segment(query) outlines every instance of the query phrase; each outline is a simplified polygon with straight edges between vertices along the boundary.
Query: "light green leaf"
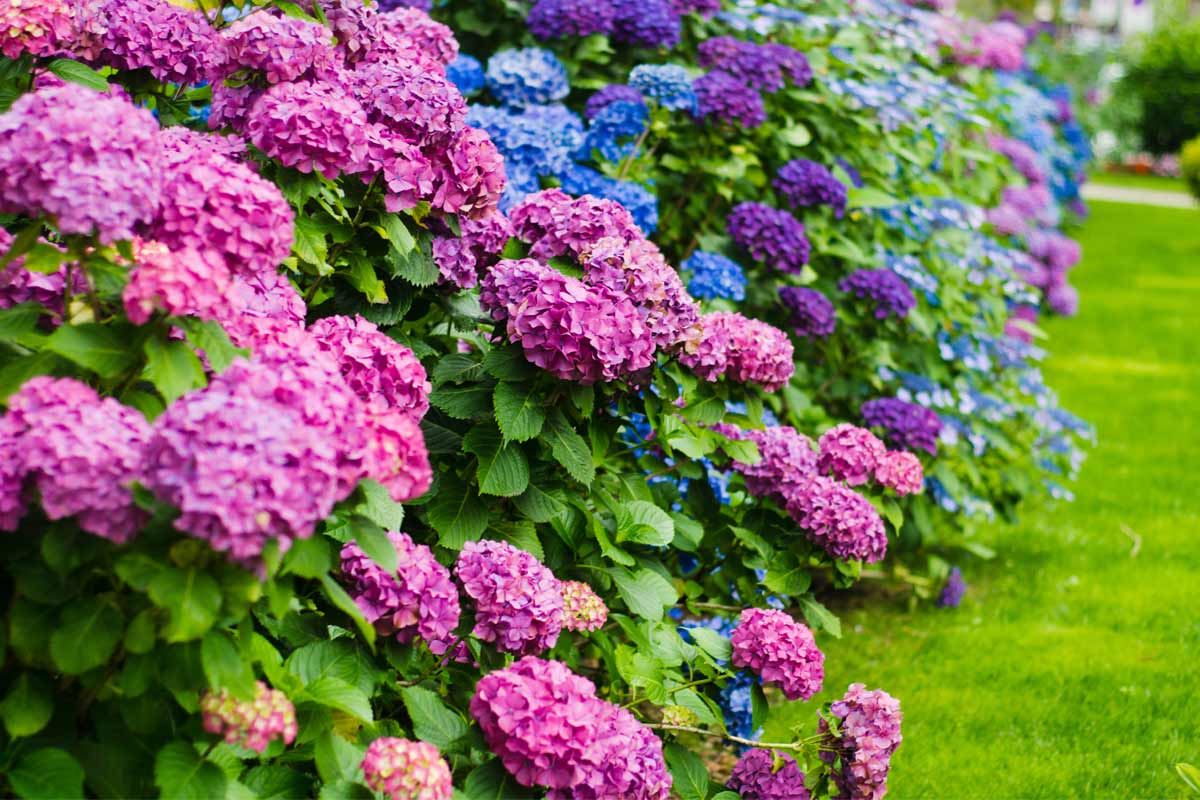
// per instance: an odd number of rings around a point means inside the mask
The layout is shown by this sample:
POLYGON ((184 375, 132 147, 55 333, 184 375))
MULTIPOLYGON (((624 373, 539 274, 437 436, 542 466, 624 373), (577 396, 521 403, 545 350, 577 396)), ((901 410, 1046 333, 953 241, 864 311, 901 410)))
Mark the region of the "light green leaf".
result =
POLYGON ((683 408, 680 413, 683 418, 701 425, 711 425, 721 421, 725 412, 725 401, 713 395, 700 400, 692 402, 683 408))
POLYGON ((14 738, 31 736, 42 730, 49 721, 54 709, 53 688, 48 679, 39 673, 23 671, 3 700, 0 704, 0 715, 10 736, 14 738))
POLYGON ((390 248, 400 256, 411 252, 417 248, 416 240, 405 224, 401 215, 393 213, 383 213, 380 218, 381 226, 376 229, 389 243, 390 248))
POLYGON ((329 572, 333 565, 329 541, 323 536, 314 536, 307 539, 295 540, 284 557, 280 574, 292 574, 305 578, 318 578, 329 572))
POLYGON ((865 187, 859 188, 849 187, 846 207, 853 209, 858 208, 877 208, 893 206, 899 202, 895 197, 873 187, 865 187))
POLYGON ((545 556, 543 547, 537 535, 535 526, 529 521, 518 521, 502 534, 505 541, 520 549, 533 555, 539 560, 543 560, 545 556))
POLYGON ((373 722, 373 715, 369 697, 359 688, 341 679, 329 676, 322 676, 307 684, 302 692, 296 696, 297 701, 310 700, 319 704, 342 711, 363 722, 373 722))
POLYGON ((224 796, 227 779, 225 773, 214 763, 204 760, 191 745, 185 742, 173 742, 162 748, 155 759, 155 785, 160 789, 163 800, 210 800, 224 796))
POLYGON ((167 403, 171 403, 192 389, 205 385, 206 379, 202 363, 185 341, 169 340, 153 337, 146 340, 143 347, 147 362, 142 374, 144 378, 156 388, 167 403))
POLYGON ((89 323, 78 325, 65 325, 58 328, 46 341, 46 348, 105 378, 114 378, 134 367, 138 361, 138 354, 131 349, 129 340, 120 336, 114 328, 89 323))
POLYGON ((646 501, 635 500, 616 506, 617 542, 631 541, 652 546, 664 546, 670 544, 675 535, 674 523, 669 514, 654 504, 646 501))
POLYGON ((566 506, 556 498, 542 490, 535 484, 531 483, 523 493, 515 498, 515 503, 518 509, 527 517, 535 523, 547 523, 556 518, 566 510, 566 506))
POLYGON ((501 382, 496 385, 494 393, 494 412, 495 418, 503 435, 507 440, 523 442, 536 437, 542 430, 545 420, 545 413, 541 406, 541 396, 534 392, 531 383, 521 383, 501 382))
POLYGON ((55 664, 62 672, 72 675, 79 674, 104 664, 116 648, 124 631, 124 618, 120 611, 107 599, 91 597, 76 601, 64 609, 59 624, 50 637, 50 651, 55 664))
POLYGON ((374 561, 388 573, 394 573, 397 567, 398 555, 394 546, 384 530, 374 523, 360 519, 355 519, 351 523, 355 543, 374 561))
POLYGON ((463 449, 476 455, 478 459, 477 476, 480 493, 511 498, 524 492, 529 483, 529 468, 527 459, 518 444, 506 444, 498 428, 493 424, 479 424, 467 433, 463 441, 463 449))
POLYGON ((183 569, 171 568, 158 572, 149 583, 148 590, 151 600, 158 606, 169 611, 169 620, 163 631, 168 642, 182 642, 201 637, 215 623, 222 599, 219 585, 210 575, 195 568, 183 569))
POLYGON ((811 575, 806 565, 800 562, 790 553, 784 553, 769 562, 767 574, 762 583, 769 589, 780 594, 795 596, 806 592, 811 584, 811 575))
POLYGON ((56 748, 42 748, 26 755, 9 771, 6 777, 13 791, 24 800, 55 800, 83 797, 83 787, 84 771, 76 759, 63 750, 56 748))
POLYGON ((461 549, 466 542, 477 539, 484 531, 488 522, 488 510, 477 494, 458 478, 447 474, 441 480, 437 494, 425 511, 427 522, 439 533, 439 544, 453 550, 461 549))
POLYGON ((326 731, 317 739, 314 749, 314 755, 318 772, 323 782, 330 783, 339 780, 351 780, 355 777, 364 754, 363 749, 337 735, 332 731, 326 731))
POLYGON ((209 687, 215 690, 227 689, 241 699, 250 699, 254 696, 255 686, 255 676, 249 664, 243 660, 236 644, 225 630, 210 630, 204 637, 201 643, 201 662, 209 687))
POLYGON ((671 582, 649 569, 640 569, 636 573, 624 568, 610 568, 606 570, 612 577, 617 586, 620 596, 632 613, 640 617, 653 621, 661 619, 665 608, 674 605, 678 598, 678 593, 671 582))
POLYGON ((673 779, 672 790, 683 800, 706 800, 709 787, 709 777, 703 762, 698 756, 678 743, 671 742, 664 749, 664 756, 673 779))
POLYGON ((75 83, 98 92, 106 92, 110 89, 106 78, 101 74, 87 65, 68 59, 59 58, 51 62, 48 66, 49 71, 65 81, 75 83))
POLYGON ((689 627, 688 633, 698 646, 715 660, 720 661, 728 661, 732 654, 732 646, 730 640, 711 629, 702 627, 689 627))
POLYGON ((444 750, 467 732, 467 726, 461 717, 447 707, 434 692, 417 686, 401 688, 401 693, 404 704, 413 722, 413 730, 416 737, 444 750))
POLYGON ((327 242, 324 229, 317 220, 310 216, 302 214, 298 214, 295 219, 294 228, 293 251, 300 260, 319 267, 325 265, 327 254, 327 242))
POLYGON ((836 638, 841 638, 841 629, 840 620, 821 603, 810 597, 802 598, 801 604, 806 620, 812 627, 826 630, 836 638))
POLYGON ((234 346, 223 328, 215 321, 204 321, 192 318, 179 318, 178 322, 185 332, 188 340, 194 348, 203 352, 214 372, 218 374, 226 369, 236 356, 245 352, 234 346))
POLYGON ((571 426, 560 410, 552 410, 540 435, 540 439, 550 445, 553 456, 558 463, 562 465, 575 480, 589 486, 595 477, 595 469, 587 443, 571 426))
POLYGON ((789 147, 800 148, 805 146, 812 141, 812 135, 809 129, 801 123, 794 123, 777 132, 777 136, 780 141, 789 147))
POLYGON ((364 500, 355 508, 355 512, 377 524, 386 530, 397 531, 401 529, 404 518, 404 509, 402 505, 394 500, 386 488, 375 480, 366 479, 359 482, 359 490, 363 493, 364 500))
POLYGON ((1188 763, 1181 763, 1175 765, 1176 771, 1180 778, 1193 793, 1200 795, 1200 769, 1188 763))

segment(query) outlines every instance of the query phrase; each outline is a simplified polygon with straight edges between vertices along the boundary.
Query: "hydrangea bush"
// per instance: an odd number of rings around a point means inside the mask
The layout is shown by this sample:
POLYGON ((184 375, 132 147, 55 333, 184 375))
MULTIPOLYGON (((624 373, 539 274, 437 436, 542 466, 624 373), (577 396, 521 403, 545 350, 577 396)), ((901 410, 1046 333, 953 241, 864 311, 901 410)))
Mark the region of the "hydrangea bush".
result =
POLYGON ((1034 366, 1037 310, 1073 305, 1064 277, 1079 253, 1057 230, 1065 165, 1035 138, 1057 136, 1028 85, 956 50, 929 12, 889 7, 727 7, 709 2, 535 2, 531 9, 450 3, 431 16, 412 2, 362 6, 354 0, 188 8, 161 0, 34 1, 0 23, 0 534, 6 603, 0 709, 5 789, 18 796, 602 798, 880 797, 901 732, 898 701, 858 683, 782 742, 758 741, 773 710, 824 689, 822 641, 841 627, 818 597, 920 559, 934 566, 915 586, 932 598, 949 566, 929 553, 972 546, 961 518, 1014 507, 1048 472, 1074 469, 1082 424, 1059 409, 1034 366), (980 206, 1012 209, 1019 229, 997 240, 980 206))

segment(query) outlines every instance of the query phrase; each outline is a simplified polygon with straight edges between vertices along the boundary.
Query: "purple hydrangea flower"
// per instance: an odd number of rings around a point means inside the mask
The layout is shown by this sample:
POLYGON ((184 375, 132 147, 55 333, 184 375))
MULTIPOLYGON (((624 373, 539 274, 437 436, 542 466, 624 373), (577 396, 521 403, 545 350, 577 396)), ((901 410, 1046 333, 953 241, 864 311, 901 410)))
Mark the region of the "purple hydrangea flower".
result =
POLYGON ((246 134, 256 147, 285 165, 306 173, 316 172, 333 181, 341 175, 361 172, 367 167, 369 143, 366 132, 369 126, 366 113, 358 101, 345 89, 335 83, 280 83, 269 88, 250 110, 246 123, 246 134))
MULTIPOLYGON (((830 735, 828 744, 834 751, 822 751, 819 756, 831 765, 840 757, 841 767, 832 774, 840 796, 849 800, 879 800, 885 796, 887 776, 890 768, 890 759, 902 740, 900 730, 902 718, 899 701, 881 690, 867 691, 862 683, 850 684, 845 696, 831 705, 831 714, 840 720, 838 737, 830 735)), ((823 718, 819 723, 818 730, 825 733, 830 728, 823 718)))
POLYGON ((781 300, 791 313, 790 319, 793 329, 797 336, 804 338, 826 338, 834 332, 836 325, 835 309, 831 301, 818 291, 807 287, 783 286, 778 290, 781 300))
POLYGON ((882 519, 869 500, 842 483, 822 476, 817 476, 806 482, 787 487, 786 508, 789 514, 800 526, 812 541, 833 557, 845 560, 860 560, 873 564, 883 559, 887 546, 887 538, 882 519))
POLYGON ((436 64, 443 68, 454 60, 459 54, 459 47, 452 30, 448 26, 433 20, 424 9, 412 6, 395 8, 378 15, 379 33, 377 40, 371 43, 363 59, 369 62, 403 61, 421 64, 436 64))
POLYGON ((761 95, 738 78, 723 70, 715 70, 702 75, 692 83, 697 99, 697 115, 702 119, 713 118, 720 122, 752 129, 759 127, 767 121, 767 113, 761 95))
POLYGON ((481 640, 494 643, 499 651, 528 655, 553 647, 563 626, 563 600, 559 583, 551 571, 530 554, 504 542, 486 541, 466 543, 458 558, 454 570, 466 593, 475 603, 475 626, 472 633, 481 640))
POLYGON ((702 67, 727 73, 749 88, 773 93, 781 89, 789 78, 796 87, 803 87, 812 80, 812 72, 805 56, 793 48, 777 43, 759 44, 726 36, 708 38, 697 47, 698 64, 702 67))
POLYGON ((465 217, 459 220, 461 236, 439 236, 433 240, 432 255, 439 268, 442 282, 463 289, 473 288, 478 282, 480 274, 495 264, 513 232, 508 219, 499 210, 478 218, 465 217))
POLYGON ((887 440, 897 447, 908 450, 919 449, 937 455, 937 440, 943 425, 939 416, 933 410, 895 398, 877 398, 863 404, 860 411, 868 426, 883 429, 887 440))
POLYGON ((615 19, 615 11, 610 0, 535 0, 527 18, 527 25, 531 33, 539 39, 546 40, 570 36, 581 37, 599 33, 607 34, 612 31, 615 19))
POLYGON ((847 201, 847 187, 836 179, 829 170, 822 165, 806 159, 797 159, 788 162, 778 172, 773 185, 793 209, 817 205, 825 205, 832 208, 836 217, 840 219, 844 213, 847 201))
POLYGON ((809 261, 810 244, 805 235, 805 226, 789 213, 758 203, 746 202, 735 206, 728 218, 728 232, 735 242, 755 259, 783 272, 798 274, 809 261))
POLYGON ((1077 242, 1057 232, 1040 230, 1030 233, 1027 242, 1029 253, 1053 271, 1064 272, 1077 264, 1081 258, 1082 252, 1077 242))
POLYGON ((424 742, 391 737, 379 737, 370 744, 361 765, 366 783, 373 790, 392 800, 451 800, 454 793, 450 768, 434 745, 424 742))
POLYGON ((50 217, 61 234, 96 235, 105 243, 132 238, 134 227, 152 218, 161 199, 162 159, 156 120, 147 110, 136 108, 123 97, 101 94, 70 82, 58 87, 42 89, 20 96, 0 118, 0 212, 50 217))
POLYGON ((845 481, 850 486, 862 485, 871 478, 880 460, 886 453, 886 445, 867 429, 844 423, 831 428, 819 438, 819 470, 822 474, 831 475, 836 479, 845 481))
POLYGON ((750 464, 734 461, 732 467, 743 475, 747 490, 755 496, 782 500, 788 494, 788 487, 804 483, 817 474, 817 462, 818 456, 811 439, 789 426, 775 426, 761 430, 751 429, 740 429, 732 425, 721 424, 714 427, 719 433, 737 439, 754 441, 758 448, 761 459, 756 463, 750 464))
POLYGON ((738 793, 743 800, 810 800, 810 794, 805 785, 805 777, 793 757, 785 753, 753 748, 743 754, 734 767, 727 786, 738 793))
POLYGON ((1059 315, 1068 317, 1073 316, 1078 312, 1079 304, 1079 297, 1077 289, 1063 280, 1051 286, 1046 293, 1047 304, 1053 312, 1059 315))
POLYGON ((614 10, 614 22, 612 37, 615 42, 636 47, 643 47, 669 50, 678 45, 681 37, 681 22, 679 14, 673 8, 669 0, 610 0, 614 10))
POLYGON ((739 622, 731 637, 733 650, 732 663, 735 667, 752 669, 765 683, 778 685, 789 700, 808 699, 820 691, 824 675, 824 655, 817 646, 811 630, 780 610, 751 608, 742 611, 739 622))
MULTIPOLYGON (((435 189, 430 204, 444 213, 478 217, 487 216, 496 210, 506 182, 503 159, 487 133, 479 129, 467 128, 460 132, 445 152, 442 159, 434 162, 435 172, 435 189)), ((395 210, 389 201, 389 210, 395 210)), ((389 177, 389 189, 393 188, 389 177)))
POLYGON ((626 209, 616 202, 586 195, 578 198, 572 198, 559 189, 548 189, 531 195, 515 207, 509 215, 516 237, 530 245, 530 258, 545 260, 564 255, 570 255, 577 258, 587 249, 602 239, 615 236, 627 242, 644 238, 626 209))
POLYGON ((614 102, 639 103, 644 103, 644 99, 638 90, 630 86, 622 84, 609 84, 594 93, 588 98, 585 108, 585 115, 588 120, 594 119, 604 107, 614 102))
POLYGON ((916 304, 916 300, 911 290, 902 278, 889 269, 864 270, 855 272, 840 281, 838 285, 839 290, 870 302, 874 317, 881 320, 893 316, 903 320, 916 304))
POLYGON ((221 33, 229 60, 228 68, 232 71, 243 69, 261 73, 269 85, 310 77, 320 80, 333 78, 342 64, 342 56, 331 42, 330 29, 318 23, 267 12, 252 14, 235 22, 221 33))
POLYGON ((944 584, 937 600, 937 606, 955 608, 959 606, 965 594, 967 586, 961 571, 958 567, 953 567, 950 572, 944 584))
POLYGON ((438 74, 388 62, 362 66, 353 73, 355 80, 351 88, 372 122, 378 123, 383 127, 382 138, 386 140, 398 137, 409 143, 426 148, 429 157, 435 157, 435 151, 454 139, 465 127, 467 106, 454 84, 438 74))
POLYGON ((428 396, 432 389, 424 368, 411 350, 380 331, 374 324, 360 317, 331 316, 317 321, 308 330, 321 349, 330 354, 337 360, 344 380, 366 406, 374 410, 399 410, 419 422, 429 407, 428 396))
POLYGON ((164 0, 108 0, 100 3, 77 3, 76 38, 71 48, 88 60, 123 70, 147 69, 158 81, 191 84, 213 80, 225 66, 226 51, 218 33, 199 10, 183 7, 164 0))

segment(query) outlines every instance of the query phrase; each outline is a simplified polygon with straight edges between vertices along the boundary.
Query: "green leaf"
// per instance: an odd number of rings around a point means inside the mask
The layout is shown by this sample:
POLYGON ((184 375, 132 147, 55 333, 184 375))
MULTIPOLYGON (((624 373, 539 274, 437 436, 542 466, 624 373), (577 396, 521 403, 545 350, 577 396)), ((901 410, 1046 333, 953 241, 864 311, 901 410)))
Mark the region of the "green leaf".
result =
POLYGON ((354 520, 351 524, 355 542, 366 554, 389 574, 395 573, 397 567, 398 555, 396 549, 384 530, 377 525, 365 520, 354 520))
POLYGON ((155 785, 160 789, 163 800, 210 800, 224 796, 227 780, 225 773, 215 764, 202 758, 189 743, 178 741, 164 746, 157 754, 154 771, 155 785))
POLYGON ((769 560, 774 556, 774 549, 763 537, 756 533, 745 528, 731 526, 730 530, 739 541, 755 552, 764 559, 769 560))
POLYGON ((24 800, 60 800, 64 798, 78 798, 84 796, 83 787, 84 771, 76 759, 63 750, 56 748, 42 748, 26 755, 9 771, 6 777, 13 791, 24 800))
POLYGON ((308 215, 298 214, 295 219, 294 230, 293 251, 300 260, 319 267, 325 265, 327 254, 327 242, 324 229, 317 220, 308 215))
POLYGON ((678 743, 671 742, 664 749, 664 756, 673 779, 672 790, 683 800, 706 800, 709 786, 709 777, 704 764, 698 756, 678 743))
POLYGON ((453 550, 459 550, 467 542, 477 539, 484 531, 488 522, 488 510, 477 494, 458 478, 447 474, 442 478, 437 494, 425 511, 427 522, 439 533, 439 544, 453 550))
POLYGON ((714 795, 710 800, 740 800, 740 796, 736 792, 725 790, 727 791, 722 791, 714 795))
POLYGON ((696 627, 687 629, 691 637, 700 648, 714 659, 718 661, 728 661, 732 654, 732 646, 729 639, 708 628, 696 627))
POLYGON ((413 722, 413 732, 417 738, 430 743, 443 750, 467 733, 467 725, 460 716, 448 708, 434 692, 417 686, 401 688, 401 693, 404 704, 413 722))
POLYGON ((696 402, 691 402, 680 411, 681 416, 688 420, 701 425, 711 425, 721 421, 725 412, 725 401, 719 397, 711 396, 696 402))
POLYGON ((285 556, 281 568, 281 574, 292 574, 305 578, 318 578, 329 572, 333 566, 330 544, 326 538, 319 536, 314 536, 307 539, 301 539, 294 541, 285 556))
POLYGON ((504 540, 516 547, 535 556, 539 560, 544 560, 545 556, 541 542, 537 535, 536 528, 530 521, 520 521, 513 524, 503 535, 504 540))
POLYGON ((806 592, 811 584, 811 575, 806 564, 799 561, 790 553, 784 553, 769 562, 767 574, 762 583, 769 589, 780 594, 796 596, 806 592))
MULTIPOLYGON (((498 760, 494 759, 470 771, 466 779, 462 793, 467 800, 529 800, 538 796, 533 790, 520 786, 498 760)), ((456 792, 455 800, 459 800, 456 792)))
POLYGON ((59 58, 51 62, 48 66, 49 71, 66 81, 80 85, 98 92, 106 92, 110 89, 107 79, 97 71, 79 62, 68 59, 59 58))
POLYGON ((204 321, 192 318, 179 318, 178 322, 185 332, 189 342, 198 350, 203 352, 214 372, 220 374, 231 364, 235 357, 244 351, 234 347, 227 333, 215 321, 204 321))
POLYGON ((429 399, 431 404, 451 417, 462 420, 467 420, 491 414, 492 406, 492 388, 486 385, 476 384, 465 384, 460 386, 443 386, 432 390, 429 399))
POLYGON ((802 598, 801 604, 806 620, 812 627, 826 630, 836 638, 841 638, 841 629, 840 620, 821 603, 810 597, 802 598))
POLYGON ((505 439, 515 441, 527 441, 537 436, 542 430, 546 417, 541 405, 541 399, 530 383, 518 383, 502 382, 496 385, 494 393, 494 412, 495 418, 505 439))
POLYGON ((14 359, 0 369, 0 401, 5 400, 22 386, 28 380, 33 376, 45 374, 54 374, 59 366, 63 366, 61 359, 49 352, 43 351, 22 357, 14 359))
POLYGON ((778 139, 784 144, 790 147, 799 148, 804 147, 812 141, 812 135, 809 129, 804 125, 800 123, 794 123, 780 130, 776 134, 778 139))
POLYGON ((363 750, 331 731, 326 731, 316 741, 314 748, 314 756, 318 772, 323 782, 329 783, 339 780, 353 780, 363 757, 363 750))
MULTIPOLYGON (((249 797, 258 800, 289 800, 293 798, 311 797, 313 789, 310 779, 305 775, 295 770, 280 765, 268 764, 255 767, 246 772, 242 779, 249 797)), ((226 800, 230 800, 227 794, 226 800)))
POLYGON ((44 311, 42 307, 34 303, 24 303, 0 311, 0 339, 14 340, 31 333, 35 332, 40 318, 44 311))
POLYGON ((364 498, 362 502, 354 508, 355 512, 377 524, 386 530, 397 531, 401 529, 404 518, 404 507, 392 498, 386 487, 371 479, 365 479, 359 482, 359 489, 362 493, 364 498))
POLYGON ((388 259, 393 275, 401 278, 415 286, 421 288, 430 286, 438 280, 440 273, 438 266, 429 253, 425 252, 424 248, 418 247, 406 253, 401 253, 394 249, 389 251, 388 259))
POLYGON ((435 366, 432 373, 432 380, 435 385, 439 385, 449 382, 456 382, 477 381, 483 374, 483 364, 472 355, 467 353, 453 353, 443 357, 435 366))
POLYGON ((521 348, 517 344, 490 350, 484 358, 483 367, 488 374, 499 380, 513 382, 529 381, 537 375, 537 370, 527 361, 521 348))
POLYGON ((1175 766, 1176 771, 1180 778, 1193 793, 1200 795, 1200 769, 1188 763, 1177 763, 1175 766))
POLYGON ((65 325, 58 328, 46 341, 45 348, 64 357, 104 378, 114 378, 134 367, 138 361, 138 355, 128 347, 131 343, 127 337, 123 337, 112 327, 89 323, 78 325, 65 325))
POLYGON ((895 197, 873 187, 865 187, 859 188, 849 187, 846 207, 853 209, 858 208, 876 208, 894 206, 899 202, 895 197))
POLYGON ((10 736, 16 738, 31 736, 42 730, 49 721, 54 711, 53 688, 47 677, 38 673, 23 671, 0 704, 0 715, 10 736))
POLYGON ((303 691, 296 699, 301 700, 307 699, 322 705, 342 711, 363 722, 373 722, 373 714, 368 695, 359 688, 341 679, 329 676, 323 676, 306 685, 303 691))
POLYGON ((370 260, 358 253, 353 257, 348 257, 349 269, 345 274, 348 281, 370 304, 386 304, 389 300, 385 284, 377 275, 373 265, 370 260))
POLYGON ((749 465, 757 464, 762 458, 756 442, 748 440, 727 439, 720 445, 728 456, 734 460, 749 465))
POLYGON ((143 350, 146 356, 147 362, 142 374, 159 392, 167 403, 173 402, 192 389, 205 385, 206 381, 203 365, 191 348, 183 341, 162 339, 158 337, 151 337, 145 341, 143 350))
POLYGON ((103 665, 114 651, 122 636, 124 629, 124 618, 120 611, 107 599, 90 597, 76 601, 64 609, 59 624, 50 637, 50 653, 57 667, 64 673, 75 675, 103 665))
POLYGON ((540 435, 540 439, 550 445, 554 459, 565 468, 573 479, 588 486, 595 479, 595 469, 587 443, 571 426, 560 410, 552 410, 540 435))
POLYGON ((169 611, 169 620, 163 631, 168 642, 181 642, 199 638, 215 623, 222 599, 219 585, 212 576, 195 568, 182 569, 170 568, 159 572, 150 582, 148 589, 151 600, 158 606, 169 611))
POLYGON ((678 598, 678 594, 671 582, 654 571, 647 569, 640 569, 636 573, 624 568, 610 568, 606 570, 616 583, 620 596, 632 613, 647 620, 656 621, 661 619, 665 608, 674 605, 678 598))
POLYGON ((437 454, 458 453, 461 449, 462 437, 457 433, 443 426, 433 422, 428 416, 421 420, 420 425, 425 441, 427 451, 431 454, 437 454))
POLYGON ((703 540, 705 531, 702 525, 693 518, 682 513, 673 511, 670 515, 675 527, 675 535, 671 544, 678 549, 693 553, 700 545, 703 540))
POLYGON ((350 616, 364 639, 370 644, 374 644, 376 635, 373 625, 367 621, 361 610, 350 596, 337 582, 331 575, 325 574, 320 576, 323 591, 331 603, 340 610, 350 616))
POLYGON ((530 483, 525 492, 515 498, 515 504, 521 513, 536 523, 547 523, 561 515, 566 509, 565 505, 556 498, 542 490, 535 483, 530 483))
POLYGON ((204 637, 201 644, 201 661, 209 687, 215 690, 227 689, 240 699, 249 700, 255 695, 255 677, 249 663, 244 661, 236 645, 228 633, 222 630, 210 630, 204 637))
POLYGON ((670 544, 675 535, 674 523, 669 514, 653 503, 640 500, 634 500, 617 506, 616 510, 617 532, 616 542, 630 541, 653 546, 664 546, 670 544))
POLYGON ((149 607, 139 612, 130 622, 126 629, 124 637, 123 646, 126 651, 133 654, 144 654, 150 652, 155 646, 157 639, 155 611, 149 607))
POLYGON ((389 243, 390 249, 399 255, 403 255, 411 252, 417 248, 416 240, 405 224, 402 216, 394 213, 383 213, 380 218, 380 227, 376 229, 389 243))
POLYGON ((506 443, 497 427, 491 424, 478 424, 464 437, 463 446, 465 451, 475 454, 478 458, 477 477, 480 493, 494 496, 513 497, 522 494, 529 484, 530 473, 527 459, 519 445, 506 443))

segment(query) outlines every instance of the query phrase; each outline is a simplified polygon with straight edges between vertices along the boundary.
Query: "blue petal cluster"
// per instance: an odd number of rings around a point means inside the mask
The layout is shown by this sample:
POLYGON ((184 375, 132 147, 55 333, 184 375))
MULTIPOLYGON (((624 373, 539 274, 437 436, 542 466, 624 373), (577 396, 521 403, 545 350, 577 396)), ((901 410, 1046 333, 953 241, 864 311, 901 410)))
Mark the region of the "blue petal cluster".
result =
POLYGON ((696 251, 681 265, 693 275, 688 284, 688 291, 693 297, 705 299, 723 298, 738 301, 744 300, 747 278, 741 266, 723 255, 702 251, 696 251))
POLYGON ((474 57, 460 53, 446 68, 446 78, 453 83, 464 97, 470 97, 482 91, 486 83, 486 79, 481 63, 474 57))
POLYGON ((517 108, 563 100, 570 92, 567 69, 551 51, 540 48, 524 48, 500 50, 489 59, 486 74, 487 87, 495 98, 506 105, 517 108))
POLYGON ((658 218, 657 196, 637 183, 609 178, 592 169, 574 163, 558 174, 563 191, 576 196, 587 194, 618 202, 628 210, 638 226, 648 236, 657 230, 658 218))
POLYGON ((695 111, 697 100, 691 79, 685 69, 680 65, 669 64, 667 65, 639 65, 632 70, 629 77, 630 86, 637 90, 644 96, 655 100, 664 107, 672 110, 695 111))

